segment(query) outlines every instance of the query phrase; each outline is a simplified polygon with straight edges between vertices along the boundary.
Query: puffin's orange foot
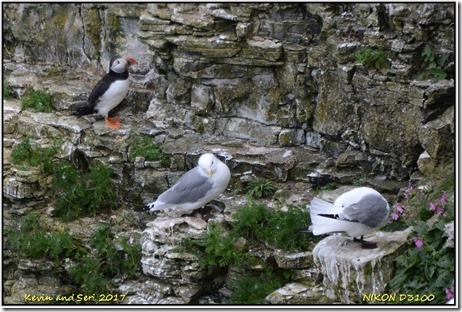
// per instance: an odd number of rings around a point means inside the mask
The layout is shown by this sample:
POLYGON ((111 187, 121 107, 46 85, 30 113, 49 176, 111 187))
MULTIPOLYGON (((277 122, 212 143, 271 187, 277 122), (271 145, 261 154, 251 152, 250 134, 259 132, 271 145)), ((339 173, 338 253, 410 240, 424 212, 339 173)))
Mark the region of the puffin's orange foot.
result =
POLYGON ((106 125, 111 128, 114 129, 119 129, 120 127, 120 118, 112 118, 106 117, 105 120, 106 125))

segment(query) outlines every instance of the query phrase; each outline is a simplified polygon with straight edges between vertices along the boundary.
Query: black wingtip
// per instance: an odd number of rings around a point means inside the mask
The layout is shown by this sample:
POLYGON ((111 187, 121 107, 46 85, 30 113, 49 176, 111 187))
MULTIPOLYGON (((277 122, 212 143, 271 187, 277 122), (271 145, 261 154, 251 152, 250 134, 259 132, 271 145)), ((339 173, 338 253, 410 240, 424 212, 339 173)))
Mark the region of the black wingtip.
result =
POLYGON ((144 206, 134 208, 134 211, 138 212, 142 212, 149 211, 149 207, 146 205, 144 206))

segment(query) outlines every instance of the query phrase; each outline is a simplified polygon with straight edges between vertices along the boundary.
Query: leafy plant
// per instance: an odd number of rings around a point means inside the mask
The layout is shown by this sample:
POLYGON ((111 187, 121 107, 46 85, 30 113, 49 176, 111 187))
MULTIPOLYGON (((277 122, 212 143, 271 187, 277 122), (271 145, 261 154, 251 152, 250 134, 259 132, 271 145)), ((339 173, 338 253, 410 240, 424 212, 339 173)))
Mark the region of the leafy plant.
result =
POLYGON ((59 145, 57 141, 55 141, 53 146, 45 148, 40 146, 36 144, 31 144, 30 140, 27 136, 19 143, 15 145, 12 151, 11 156, 11 160, 13 164, 17 165, 21 165, 24 169, 28 169, 30 167, 39 167, 43 172, 47 173, 51 173, 53 169, 53 155, 59 151, 59 145))
POLYGON ((338 187, 333 183, 328 183, 320 187, 320 190, 326 191, 330 190, 334 190, 338 187))
POLYGON ((387 60, 388 53, 381 49, 361 48, 355 53, 356 61, 359 63, 364 64, 367 68, 372 69, 376 69, 378 70, 388 68, 389 64, 387 60))
POLYGON ((51 95, 46 92, 42 90, 35 90, 29 87, 27 88, 23 97, 21 100, 21 105, 22 109, 33 108, 37 112, 45 112, 50 113, 52 110, 53 99, 51 95))
POLYGON ((55 181, 52 187, 56 196, 55 210, 53 211, 54 215, 65 221, 73 220, 82 216, 95 215, 103 211, 116 208, 116 194, 114 190, 114 185, 110 178, 113 169, 104 165, 97 165, 93 167, 86 173, 81 173, 71 164, 67 162, 63 162, 55 171, 55 181))
POLYGON ((186 249, 196 254, 200 257, 200 263, 202 267, 225 267, 231 264, 241 266, 251 263, 253 256, 240 246, 240 240, 244 239, 247 245, 254 246, 265 242, 278 248, 291 251, 308 249, 312 244, 303 233, 296 233, 296 229, 308 227, 309 221, 309 216, 303 208, 293 206, 289 207, 288 212, 276 211, 272 211, 263 205, 255 204, 250 204, 246 206, 240 207, 233 217, 234 222, 232 227, 224 227, 226 225, 210 222, 208 231, 197 240, 187 240, 182 242, 182 250, 186 249))
POLYGON ((267 198, 271 197, 276 192, 277 188, 270 182, 264 180, 258 179, 254 180, 251 180, 247 188, 247 196, 254 199, 267 198))
POLYGON ((230 287, 233 292, 228 302, 230 304, 264 304, 264 298, 270 293, 284 285, 290 281, 291 274, 289 270, 280 270, 278 272, 270 267, 266 267, 262 272, 248 272, 241 278, 235 282, 231 283, 230 287))
POLYGON ((71 277, 80 287, 83 292, 91 294, 103 294, 111 291, 114 286, 113 277, 119 276, 126 278, 134 278, 139 271, 139 263, 141 259, 141 248, 139 244, 129 245, 126 238, 118 240, 123 250, 117 250, 114 235, 109 226, 100 226, 90 238, 89 245, 92 249, 90 253, 81 259, 72 266, 69 271, 71 277))
POLYGON ((310 222, 309 215, 304 208, 290 205, 287 212, 271 210, 265 206, 260 204, 250 204, 239 209, 234 216, 234 226, 233 231, 246 237, 266 242, 278 248, 291 251, 307 249, 312 244, 303 233, 296 232, 297 229, 304 228, 308 228, 310 222))
POLYGON ((50 259, 62 265, 66 262, 70 262, 69 275, 71 279, 81 291, 87 294, 102 294, 113 292, 114 282, 114 277, 127 278, 135 278, 140 271, 141 247, 138 243, 130 244, 126 237, 116 238, 110 227, 105 225, 98 228, 92 235, 88 243, 71 236, 67 230, 61 231, 53 230, 43 225, 37 215, 31 213, 21 218, 16 225, 7 226, 5 230, 6 242, 11 250, 15 251, 20 258, 45 259, 50 259))
POLYGON ((128 158, 132 162, 136 157, 140 156, 145 158, 145 160, 151 161, 155 161, 160 160, 163 166, 168 166, 168 161, 167 157, 163 154, 161 146, 153 141, 151 137, 147 136, 131 136, 128 142, 129 147, 128 158))
POLYGON ((48 258, 55 261, 61 260, 66 257, 76 254, 81 247, 75 239, 66 231, 53 231, 48 229, 41 224, 38 217, 33 214, 28 214, 20 219, 17 226, 13 226, 7 227, 5 232, 7 239, 11 245, 11 249, 17 252, 20 257, 23 257, 37 259, 48 258))
POLYGON ((404 201, 396 205, 394 211, 391 215, 392 224, 398 222, 406 226, 413 226, 413 231, 406 251, 396 258, 396 272, 389 286, 392 291, 403 293, 419 293, 434 294, 434 303, 444 303, 450 297, 446 295, 453 293, 454 273, 454 248, 445 245, 445 225, 454 220, 454 204, 448 201, 446 192, 443 192, 439 198, 435 198, 431 188, 426 186, 416 188, 409 186, 403 195, 404 201), (408 209, 411 204, 418 205, 419 209, 412 212, 408 209))
POLYGON ((237 237, 231 234, 225 229, 223 225, 215 222, 210 222, 207 233, 201 239, 194 241, 184 241, 183 246, 189 250, 193 250, 196 252, 203 252, 206 256, 200 258, 199 264, 203 267, 225 267, 232 263, 240 266, 247 257, 247 255, 237 250, 236 245, 237 237))
POLYGON ((11 96, 10 88, 7 82, 5 80, 3 83, 3 99, 6 100, 10 98, 11 96))
POLYGON ((428 79, 432 79, 436 81, 440 80, 445 79, 447 74, 443 68, 449 56, 444 55, 437 59, 430 44, 426 44, 421 54, 424 65, 424 70, 418 73, 416 79, 419 80, 428 79))

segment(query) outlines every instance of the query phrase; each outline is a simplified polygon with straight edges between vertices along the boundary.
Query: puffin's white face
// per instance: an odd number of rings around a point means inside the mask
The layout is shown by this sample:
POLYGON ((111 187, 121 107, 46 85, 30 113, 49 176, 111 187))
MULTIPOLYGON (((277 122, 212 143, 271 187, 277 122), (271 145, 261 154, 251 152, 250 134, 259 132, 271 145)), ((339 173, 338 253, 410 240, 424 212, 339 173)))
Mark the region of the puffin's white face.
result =
POLYGON ((111 59, 110 68, 110 69, 116 73, 122 73, 127 70, 127 69, 130 65, 138 63, 136 61, 136 60, 130 57, 126 57, 116 56, 111 59))
POLYGON ((213 155, 214 154, 207 153, 202 155, 199 159, 198 164, 201 169, 207 173, 210 178, 214 172, 215 172, 220 161, 220 160, 213 155))

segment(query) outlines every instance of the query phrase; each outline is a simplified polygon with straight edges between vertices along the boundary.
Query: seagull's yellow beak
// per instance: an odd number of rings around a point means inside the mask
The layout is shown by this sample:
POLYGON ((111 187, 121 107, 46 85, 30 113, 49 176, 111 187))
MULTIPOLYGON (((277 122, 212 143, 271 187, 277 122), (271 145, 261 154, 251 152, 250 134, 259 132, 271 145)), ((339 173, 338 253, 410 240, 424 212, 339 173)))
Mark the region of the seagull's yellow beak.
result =
POLYGON ((208 176, 211 177, 212 177, 213 172, 212 171, 210 168, 208 171, 207 169, 208 176))

